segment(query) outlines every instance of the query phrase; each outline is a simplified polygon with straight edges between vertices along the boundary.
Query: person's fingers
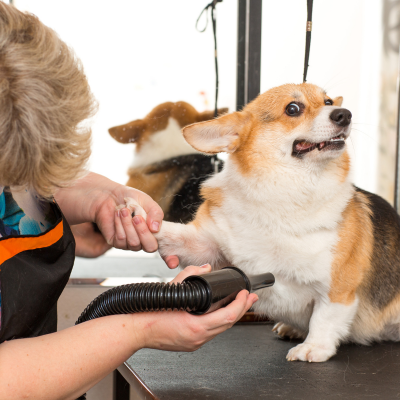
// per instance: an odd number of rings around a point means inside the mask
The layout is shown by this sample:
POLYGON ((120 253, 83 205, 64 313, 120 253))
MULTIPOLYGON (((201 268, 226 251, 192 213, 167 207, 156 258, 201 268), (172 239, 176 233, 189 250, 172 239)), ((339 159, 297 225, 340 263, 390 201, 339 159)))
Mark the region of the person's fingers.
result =
POLYGON ((200 275, 205 274, 211 272, 211 267, 208 263, 204 265, 199 267, 195 266, 189 266, 187 267, 176 276, 171 282, 172 283, 179 283, 189 276, 194 275, 200 275))
POLYGON ((113 239, 111 244, 115 247, 121 249, 127 249, 126 240, 126 235, 122 224, 120 210, 116 210, 118 211, 115 211, 114 223, 115 231, 113 239))
POLYGON ((162 257, 165 263, 167 264, 168 268, 173 269, 177 268, 179 265, 179 259, 177 256, 174 255, 170 256, 162 257))
POLYGON ((249 308, 258 300, 258 296, 254 294, 249 294, 247 290, 242 290, 236 297, 234 301, 227 306, 211 313, 201 316, 204 320, 207 325, 207 329, 212 330, 218 329, 221 332, 225 330, 231 326, 240 319, 249 308))
POLYGON ((128 249, 132 251, 137 251, 141 250, 142 246, 141 247, 141 242, 135 229, 133 225, 132 216, 130 212, 127 208, 120 209, 122 227, 123 227, 126 237, 126 244, 128 249))
POLYGON ((140 204, 147 213, 147 217, 146 222, 148 227, 153 234, 159 232, 163 218, 164 218, 164 214, 161 208, 151 197, 146 195, 141 198, 140 204))
POLYGON ((141 244, 144 251, 151 253, 155 252, 158 248, 158 243, 154 236, 150 231, 145 221, 142 216, 137 215, 133 219, 133 223, 137 234, 141 244))

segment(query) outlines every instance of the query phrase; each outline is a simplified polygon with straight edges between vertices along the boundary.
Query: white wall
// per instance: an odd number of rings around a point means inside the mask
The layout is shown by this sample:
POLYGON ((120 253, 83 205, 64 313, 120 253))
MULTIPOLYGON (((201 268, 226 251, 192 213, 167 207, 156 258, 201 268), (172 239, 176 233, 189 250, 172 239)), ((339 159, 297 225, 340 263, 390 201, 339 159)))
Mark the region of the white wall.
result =
MULTIPOLYGON (((68 0, 13 0, 17 7, 35 13, 45 23, 55 29, 66 42, 72 46, 83 62, 93 91, 100 104, 100 110, 93 123, 94 141, 91 169, 122 183, 127 182, 126 171, 132 157, 133 145, 118 144, 107 133, 107 128, 145 116, 155 105, 165 101, 186 100, 200 110, 213 107, 214 85, 214 68, 212 32, 210 23, 206 33, 198 33, 195 29, 195 22, 200 12, 210 0, 151 0, 147 1, 131 0, 68 0)), ((354 176, 356 184, 368 190, 375 191, 378 124, 380 47, 381 41, 381 0, 318 0, 314 2, 312 44, 308 80, 325 88, 331 96, 341 95, 345 98, 344 105, 354 114, 354 127, 350 147, 353 151, 354 176)), ((262 72, 262 91, 282 83, 302 81, 305 39, 306 2, 297 0, 263 1, 262 72)), ((236 73, 237 0, 226 0, 218 4, 218 36, 220 71, 220 106, 229 106, 232 111, 235 105, 236 73)))

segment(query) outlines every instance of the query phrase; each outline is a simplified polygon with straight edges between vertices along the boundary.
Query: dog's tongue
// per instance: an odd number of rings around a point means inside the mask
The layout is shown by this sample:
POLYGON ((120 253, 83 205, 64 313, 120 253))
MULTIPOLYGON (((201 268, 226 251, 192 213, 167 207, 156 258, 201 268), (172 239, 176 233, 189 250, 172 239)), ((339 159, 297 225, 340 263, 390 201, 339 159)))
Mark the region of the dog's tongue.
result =
POLYGON ((314 143, 310 143, 305 141, 301 141, 303 142, 297 143, 295 147, 297 151, 301 151, 306 150, 315 145, 314 143))

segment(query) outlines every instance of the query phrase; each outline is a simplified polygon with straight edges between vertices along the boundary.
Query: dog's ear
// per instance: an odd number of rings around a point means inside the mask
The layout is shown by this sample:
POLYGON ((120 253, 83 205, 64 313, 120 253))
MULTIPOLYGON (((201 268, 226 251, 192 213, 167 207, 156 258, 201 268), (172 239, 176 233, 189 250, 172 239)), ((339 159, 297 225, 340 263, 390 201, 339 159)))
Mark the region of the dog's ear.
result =
MULTIPOLYGON (((197 114, 197 122, 201 122, 206 121, 213 119, 215 114, 214 111, 207 110, 207 111, 202 112, 197 114)), ((229 109, 227 108, 219 108, 217 111, 217 113, 218 117, 228 113, 229 109)))
POLYGON ((242 112, 237 112, 225 115, 213 120, 193 124, 183 128, 183 135, 188 143, 197 150, 204 153, 215 154, 221 152, 233 153, 240 146, 241 135, 246 123, 249 119, 249 115, 242 112))
POLYGON ((108 130, 111 136, 116 140, 121 143, 132 143, 138 141, 142 135, 147 131, 147 125, 146 121, 138 119, 127 124, 113 127, 108 130))
POLYGON ((333 105, 336 106, 340 107, 341 106, 343 101, 343 98, 344 97, 340 96, 333 99, 333 105))

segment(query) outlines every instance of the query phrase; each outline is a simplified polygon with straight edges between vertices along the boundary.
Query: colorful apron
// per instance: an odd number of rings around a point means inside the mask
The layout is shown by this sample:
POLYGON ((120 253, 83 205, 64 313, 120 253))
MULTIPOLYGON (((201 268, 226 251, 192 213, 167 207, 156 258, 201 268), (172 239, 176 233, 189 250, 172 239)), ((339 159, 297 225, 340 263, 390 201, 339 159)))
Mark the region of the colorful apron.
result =
POLYGON ((56 203, 44 202, 27 192, 23 195, 18 195, 0 187, 0 343, 9 340, 20 338, 34 337, 55 332, 57 328, 57 301, 68 281, 73 266, 75 255, 75 241, 69 226, 56 203))

